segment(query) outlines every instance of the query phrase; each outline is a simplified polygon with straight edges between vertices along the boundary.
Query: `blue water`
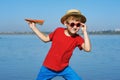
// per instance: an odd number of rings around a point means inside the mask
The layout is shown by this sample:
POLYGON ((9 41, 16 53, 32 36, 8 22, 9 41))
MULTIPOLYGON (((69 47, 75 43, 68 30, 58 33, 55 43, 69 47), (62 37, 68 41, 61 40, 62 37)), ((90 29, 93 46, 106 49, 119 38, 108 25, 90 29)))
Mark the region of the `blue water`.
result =
MULTIPOLYGON (((35 78, 36 78, 43 61, 50 47, 51 43, 44 43, 38 39, 38 37, 34 35, 0 35, 0 80, 35 80, 35 78)), ((88 53, 83 51, 79 51, 78 48, 76 48, 70 61, 70 65, 78 74, 80 76, 84 79, 82 80, 120 80, 120 35, 90 35, 90 37, 92 45, 92 51, 88 53)), ((52 80, 64 80, 64 79, 60 77, 57 77, 52 80)))

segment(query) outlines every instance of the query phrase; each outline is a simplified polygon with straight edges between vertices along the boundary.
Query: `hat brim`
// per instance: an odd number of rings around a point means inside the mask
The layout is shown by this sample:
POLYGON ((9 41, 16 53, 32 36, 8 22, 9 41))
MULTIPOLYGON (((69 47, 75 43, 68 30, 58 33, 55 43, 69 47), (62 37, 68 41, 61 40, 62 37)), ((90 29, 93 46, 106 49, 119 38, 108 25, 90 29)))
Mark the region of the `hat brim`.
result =
POLYGON ((84 23, 86 22, 86 17, 84 15, 80 14, 71 13, 73 14, 68 14, 64 15, 61 19, 61 23, 64 24, 64 21, 70 16, 77 16, 81 17, 81 22, 84 23))

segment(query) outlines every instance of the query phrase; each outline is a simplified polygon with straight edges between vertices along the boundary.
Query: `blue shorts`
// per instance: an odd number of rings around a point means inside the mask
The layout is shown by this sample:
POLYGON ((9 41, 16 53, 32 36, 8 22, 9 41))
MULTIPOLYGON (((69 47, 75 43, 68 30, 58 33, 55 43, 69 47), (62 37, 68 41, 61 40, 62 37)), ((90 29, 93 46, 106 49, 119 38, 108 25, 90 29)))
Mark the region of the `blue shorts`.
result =
POLYGON ((74 71, 73 69, 72 71, 72 68, 68 66, 69 67, 67 67, 63 70, 59 72, 54 71, 49 69, 44 66, 42 66, 38 75, 37 79, 35 80, 50 80, 55 77, 57 76, 61 76, 66 80, 82 80, 74 71))

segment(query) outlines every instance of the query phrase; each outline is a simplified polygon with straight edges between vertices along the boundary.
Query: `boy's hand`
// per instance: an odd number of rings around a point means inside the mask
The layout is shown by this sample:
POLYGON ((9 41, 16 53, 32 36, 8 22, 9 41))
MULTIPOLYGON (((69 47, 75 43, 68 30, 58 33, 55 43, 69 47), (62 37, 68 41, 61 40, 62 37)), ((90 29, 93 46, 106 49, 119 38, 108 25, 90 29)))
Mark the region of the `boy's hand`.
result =
POLYGON ((30 27, 31 28, 32 28, 36 27, 36 23, 27 21, 30 27))
POLYGON ((82 23, 81 22, 81 27, 82 25, 81 29, 83 33, 87 31, 87 27, 86 24, 82 23))

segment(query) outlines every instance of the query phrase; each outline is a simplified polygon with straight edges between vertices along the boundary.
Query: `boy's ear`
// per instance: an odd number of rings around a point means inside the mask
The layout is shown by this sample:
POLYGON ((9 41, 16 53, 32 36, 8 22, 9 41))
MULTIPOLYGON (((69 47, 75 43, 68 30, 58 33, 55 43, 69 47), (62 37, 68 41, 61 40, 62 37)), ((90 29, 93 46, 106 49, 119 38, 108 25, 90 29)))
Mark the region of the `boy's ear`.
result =
POLYGON ((64 23, 65 27, 67 24, 65 20, 64 23))
POLYGON ((67 24, 63 24, 66 26, 67 26, 67 24))

